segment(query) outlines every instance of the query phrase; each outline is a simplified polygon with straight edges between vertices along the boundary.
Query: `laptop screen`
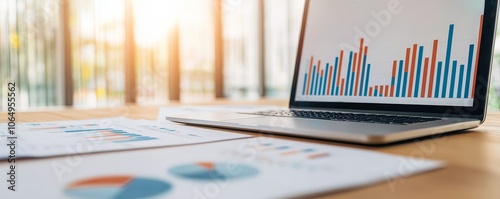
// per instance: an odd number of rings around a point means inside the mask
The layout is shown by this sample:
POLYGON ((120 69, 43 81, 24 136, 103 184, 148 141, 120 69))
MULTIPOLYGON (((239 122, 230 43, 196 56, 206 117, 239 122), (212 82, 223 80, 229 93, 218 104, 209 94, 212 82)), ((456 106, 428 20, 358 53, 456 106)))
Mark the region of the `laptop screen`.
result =
POLYGON ((419 105, 454 106, 473 107, 480 42, 485 5, 485 1, 469 0, 310 0, 308 8, 301 52, 300 67, 295 92, 295 100, 303 102, 341 102, 419 105))

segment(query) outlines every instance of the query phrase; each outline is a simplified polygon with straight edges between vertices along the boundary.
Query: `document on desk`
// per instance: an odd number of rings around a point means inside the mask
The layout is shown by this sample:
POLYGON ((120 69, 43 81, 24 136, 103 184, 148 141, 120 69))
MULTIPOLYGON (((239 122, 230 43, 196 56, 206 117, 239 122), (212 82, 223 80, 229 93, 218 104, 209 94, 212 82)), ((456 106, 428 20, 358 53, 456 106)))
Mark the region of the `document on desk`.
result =
MULTIPOLYGON (((412 175, 437 169, 443 166, 441 162, 422 159, 418 157, 408 157, 396 156, 356 149, 260 137, 197 145, 152 149, 119 153, 96 154, 82 157, 81 164, 71 165, 71 173, 62 168, 69 163, 64 157, 24 162, 20 162, 19 177, 19 191, 5 193, 20 198, 126 198, 125 196, 137 198, 151 197, 156 198, 236 198, 241 199, 306 197, 365 186, 375 183, 387 184, 387 193, 396 190, 404 179, 412 175)), ((7 170, 7 163, 0 163, 0 170, 7 170)), ((1 189, 3 196, 6 189, 1 189)))
MULTIPOLYGON (((19 124, 16 128, 17 141, 16 142, 16 158, 29 157, 42 157, 100 152, 109 151, 171 146, 202 143, 250 137, 247 135, 182 126, 167 122, 162 122, 143 120, 133 120, 125 118, 105 118, 103 119, 72 121, 29 123, 19 124)), ((7 159, 10 150, 7 141, 8 133, 6 124, 0 124, 0 159, 7 159)))

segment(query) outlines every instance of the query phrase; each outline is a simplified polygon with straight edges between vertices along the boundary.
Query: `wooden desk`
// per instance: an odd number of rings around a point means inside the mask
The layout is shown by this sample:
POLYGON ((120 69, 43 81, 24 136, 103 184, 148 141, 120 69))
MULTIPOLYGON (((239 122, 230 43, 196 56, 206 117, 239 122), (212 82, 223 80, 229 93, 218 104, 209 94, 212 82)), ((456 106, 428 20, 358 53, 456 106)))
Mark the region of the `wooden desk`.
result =
MULTIPOLYGON (((360 148, 398 155, 420 157, 445 161, 447 164, 446 168, 439 170, 406 178, 392 183, 381 183, 371 186, 320 197, 321 198, 416 198, 489 198, 496 199, 500 198, 500 112, 489 113, 486 123, 479 128, 458 134, 418 141, 410 141, 405 143, 382 147, 371 147, 323 141, 315 141, 297 138, 275 137, 341 146, 360 148)), ((53 111, 35 112, 24 112, 16 114, 19 122, 30 122, 64 120, 85 119, 123 116, 135 119, 156 119, 159 106, 140 107, 136 106, 125 106, 125 107, 88 110, 65 109, 53 111)), ((254 102, 232 102, 223 100, 211 103, 208 105, 221 105, 225 104, 242 105, 253 105, 260 104, 286 106, 286 101, 266 100, 254 102)), ((1 117, 0 122, 6 122, 6 117, 1 117)), ((175 106, 180 104, 175 103, 166 106, 175 106)))

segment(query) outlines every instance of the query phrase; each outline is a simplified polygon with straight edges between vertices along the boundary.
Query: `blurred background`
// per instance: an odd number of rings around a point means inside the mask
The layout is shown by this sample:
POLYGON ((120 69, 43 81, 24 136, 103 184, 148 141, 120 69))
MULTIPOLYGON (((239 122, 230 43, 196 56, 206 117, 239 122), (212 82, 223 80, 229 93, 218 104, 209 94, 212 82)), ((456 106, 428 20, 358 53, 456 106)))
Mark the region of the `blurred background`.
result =
MULTIPOLYGON (((16 79, 18 91, 18 106, 25 110, 35 108, 70 106, 86 108, 101 107, 112 107, 135 103, 142 105, 164 104, 170 101, 193 102, 205 102, 219 98, 238 100, 254 100, 262 97, 288 100, 298 43, 304 0, 98 0, 0 0, 0 77, 2 86, 16 79)), ((489 102, 491 110, 500 110, 500 42, 497 42, 493 76, 489 102)), ((7 85, 0 88, 0 110, 6 108, 7 85)))

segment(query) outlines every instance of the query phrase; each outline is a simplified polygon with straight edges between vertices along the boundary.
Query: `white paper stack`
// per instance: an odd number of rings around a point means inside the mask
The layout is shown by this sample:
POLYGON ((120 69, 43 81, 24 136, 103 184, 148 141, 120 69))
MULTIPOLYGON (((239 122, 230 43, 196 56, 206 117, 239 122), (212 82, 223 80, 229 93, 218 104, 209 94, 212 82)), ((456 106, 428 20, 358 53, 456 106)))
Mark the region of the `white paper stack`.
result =
MULTIPOLYGON (((239 199, 304 197, 329 192, 333 192, 367 185, 378 182, 391 182, 395 179, 443 167, 440 162, 408 158, 355 149, 283 140, 279 139, 252 138, 196 145, 122 152, 63 157, 34 161, 28 160, 18 161, 18 191, 14 193, 0 188, 0 195, 4 198, 123 198, 235 198, 239 199)), ((0 163, 0 171, 7 171, 8 163, 0 163)), ((1 186, 7 187, 6 181, 2 181, 1 186)))

